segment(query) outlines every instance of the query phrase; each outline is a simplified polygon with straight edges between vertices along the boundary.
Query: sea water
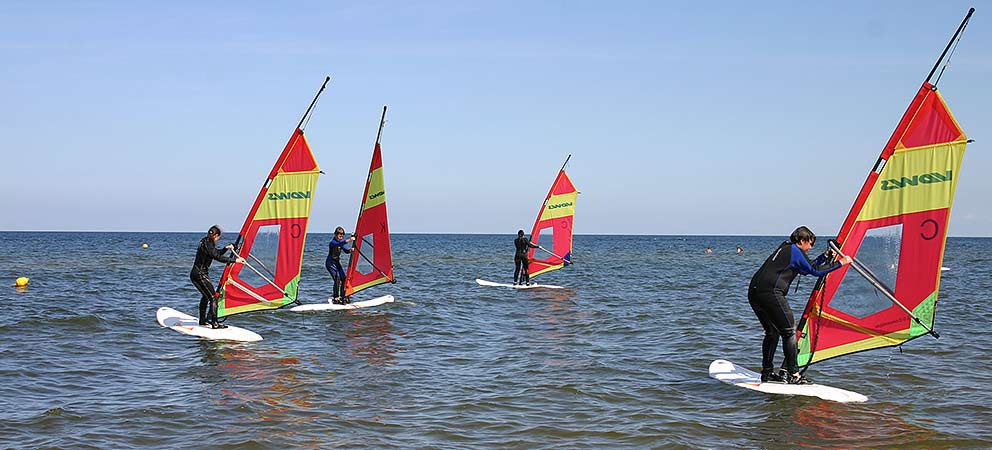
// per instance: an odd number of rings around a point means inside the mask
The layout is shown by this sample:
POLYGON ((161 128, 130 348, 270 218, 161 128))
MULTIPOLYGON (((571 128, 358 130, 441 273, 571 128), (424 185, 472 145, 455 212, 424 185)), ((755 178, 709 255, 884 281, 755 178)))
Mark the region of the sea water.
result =
MULTIPOLYGON (((773 396, 728 386, 706 376, 710 361, 722 358, 756 369, 760 366, 761 328, 746 301, 746 283, 782 237, 684 236, 576 236, 571 267, 539 276, 537 281, 569 287, 564 290, 520 290, 476 286, 475 278, 512 281, 514 235, 393 235, 396 283, 377 286, 355 296, 358 300, 391 293, 398 301, 371 310, 302 314, 283 310, 232 316, 227 323, 257 331, 265 340, 249 344, 203 341, 157 326, 155 310, 164 305, 195 315, 199 296, 187 278, 200 234, 178 233, 66 233, 5 232, 0 237, 0 447, 5 448, 584 448, 992 448, 991 377, 986 349, 992 348, 992 252, 992 238, 952 238, 948 240, 936 327, 942 338, 922 337, 902 346, 860 353, 814 365, 807 374, 816 381, 865 394, 871 399, 865 404, 839 404, 812 398, 773 396), (12 287, 19 275, 32 278, 26 289, 12 287)), ((304 302, 326 302, 332 283, 323 266, 329 235, 314 234, 307 241, 300 294, 304 302)), ((805 276, 798 291, 789 293, 794 311, 801 312, 814 280, 805 276)), ((211 274, 215 282, 222 270, 216 262, 211 274)))

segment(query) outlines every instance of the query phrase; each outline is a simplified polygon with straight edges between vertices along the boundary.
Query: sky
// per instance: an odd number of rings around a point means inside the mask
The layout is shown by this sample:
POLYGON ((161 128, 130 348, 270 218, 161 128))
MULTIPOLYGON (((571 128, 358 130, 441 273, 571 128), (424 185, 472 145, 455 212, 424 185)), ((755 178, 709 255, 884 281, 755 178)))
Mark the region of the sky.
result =
MULTIPOLYGON (((311 233, 354 227, 382 106, 390 106, 381 142, 391 231, 399 233, 510 233, 531 227, 557 171, 569 153, 568 173, 580 191, 574 229, 581 234, 786 235, 801 224, 824 236, 836 233, 889 135, 971 4, 962 2, 780 2, 532 1, 220 2, 7 2, 0 12, 0 230, 129 231, 205 231, 211 224, 238 230, 266 176, 325 76, 332 77, 305 131, 322 170, 312 210, 311 233)), ((992 154, 992 9, 979 6, 938 87, 971 139, 960 174, 949 233, 953 236, 991 236, 992 154)))

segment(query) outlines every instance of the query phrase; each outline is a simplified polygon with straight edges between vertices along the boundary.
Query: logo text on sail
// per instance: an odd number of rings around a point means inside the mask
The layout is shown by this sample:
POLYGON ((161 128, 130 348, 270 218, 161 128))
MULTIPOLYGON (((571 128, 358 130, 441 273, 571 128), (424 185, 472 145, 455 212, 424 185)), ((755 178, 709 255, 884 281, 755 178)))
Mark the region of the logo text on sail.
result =
POLYGON ((268 193, 267 198, 269 200, 279 200, 302 199, 307 199, 311 198, 311 192, 309 191, 304 192, 300 191, 295 191, 291 192, 268 193))
POLYGON ((952 171, 948 169, 945 173, 933 172, 916 175, 909 177, 903 177, 900 179, 890 179, 882 180, 880 188, 883 190, 890 190, 899 189, 910 186, 916 186, 920 184, 929 184, 945 182, 952 180, 952 171))

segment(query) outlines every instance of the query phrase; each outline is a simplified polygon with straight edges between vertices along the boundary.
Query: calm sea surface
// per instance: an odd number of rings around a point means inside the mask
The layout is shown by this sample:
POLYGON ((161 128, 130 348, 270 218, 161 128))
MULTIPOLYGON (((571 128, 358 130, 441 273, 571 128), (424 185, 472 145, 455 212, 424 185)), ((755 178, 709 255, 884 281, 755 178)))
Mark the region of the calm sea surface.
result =
MULTIPOLYGON (((304 315, 283 310, 234 316, 227 322, 259 332, 265 340, 250 344, 217 343, 185 336, 156 325, 155 309, 166 305, 195 315, 198 296, 187 277, 200 234, 164 233, 3 233, 0 237, 0 443, 1 448, 725 448, 992 448, 992 375, 987 350, 992 347, 992 239, 951 238, 947 248, 936 327, 942 338, 922 337, 899 348, 875 350, 814 365, 808 374, 816 380, 869 395, 869 403, 848 405, 807 398, 771 396, 728 386, 707 377, 710 361, 722 357, 754 368, 760 366, 761 329, 745 298, 748 278, 781 239, 772 237, 576 236, 573 267, 540 276, 539 281, 572 287, 562 291, 485 288, 473 279, 512 280, 512 235, 394 235, 397 283, 369 289, 356 297, 394 294, 398 302, 371 310, 304 315), (32 278, 27 290, 12 287, 18 275, 32 278)), ((325 301, 331 286, 323 265, 328 235, 309 236, 300 295, 309 302, 325 301)), ((794 310, 801 310, 814 280, 806 277, 798 293, 790 293, 794 310)))

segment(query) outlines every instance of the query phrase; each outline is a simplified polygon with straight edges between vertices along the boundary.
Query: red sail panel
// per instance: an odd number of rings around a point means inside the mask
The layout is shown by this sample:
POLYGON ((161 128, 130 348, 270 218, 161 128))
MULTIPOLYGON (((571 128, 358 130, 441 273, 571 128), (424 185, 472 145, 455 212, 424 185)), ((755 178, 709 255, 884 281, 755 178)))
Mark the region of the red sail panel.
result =
MULTIPOLYGON (((959 170, 967 140, 940 94, 928 83, 924 83, 910 105, 868 177, 838 235, 842 253, 858 258, 885 285, 893 292, 897 300, 929 327, 933 324, 948 222, 959 170)), ((804 365, 847 354, 877 348, 898 345, 927 333, 926 328, 915 323, 910 315, 884 296, 853 270, 845 267, 828 275, 821 286, 812 292, 800 322, 800 364, 804 365)))
POLYGON ((345 284, 345 295, 349 296, 364 289, 394 280, 388 224, 380 144, 376 143, 364 192, 362 207, 355 230, 356 240, 353 247, 358 252, 353 252, 347 269, 345 284))
POLYGON ((218 317, 259 310, 280 308, 296 300, 308 222, 317 179, 320 170, 302 131, 296 129, 270 172, 253 205, 240 232, 237 253, 247 259, 247 264, 231 264, 226 266, 219 284, 218 294, 219 298, 218 317))
POLYGON ((578 192, 565 171, 561 170, 555 180, 542 206, 531 233, 531 241, 549 250, 552 254, 540 249, 531 249, 529 253, 530 263, 530 276, 533 277, 549 271, 560 269, 571 262, 571 257, 575 208, 578 192))

